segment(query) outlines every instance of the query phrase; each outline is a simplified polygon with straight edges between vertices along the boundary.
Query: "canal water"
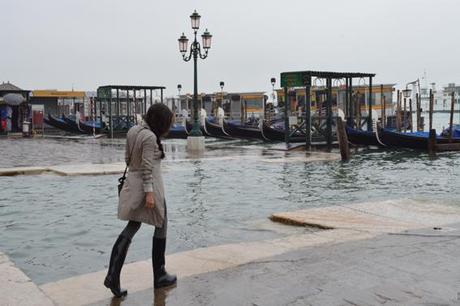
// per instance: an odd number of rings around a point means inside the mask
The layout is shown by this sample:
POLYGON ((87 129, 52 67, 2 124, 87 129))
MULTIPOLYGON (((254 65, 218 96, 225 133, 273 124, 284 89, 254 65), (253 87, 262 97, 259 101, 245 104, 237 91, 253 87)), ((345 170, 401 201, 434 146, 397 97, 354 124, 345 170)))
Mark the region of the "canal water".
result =
MULTIPOLYGON (((168 253, 227 243, 274 238, 307 229, 293 229, 278 225, 272 226, 267 218, 271 213, 332 205, 340 205, 357 202, 373 202, 387 200, 400 200, 442 203, 450 205, 460 205, 460 153, 441 153, 435 159, 421 152, 372 150, 356 153, 350 162, 331 161, 304 162, 301 152, 288 153, 270 150, 270 146, 256 142, 208 141, 208 158, 200 159, 189 158, 185 152, 183 140, 168 140, 165 145, 167 158, 163 165, 169 216, 168 253)), ((111 247, 125 223, 116 219, 117 203, 116 187, 118 175, 65 177, 53 175, 34 175, 30 176, 0 177, 0 251, 5 253, 36 282, 41 284, 81 274, 104 269, 107 264, 111 247)), ((104 139, 70 140, 61 139, 0 139, 1 149, 0 167, 67 164, 110 163, 123 161, 124 141, 104 139)), ((150 258, 153 228, 144 225, 135 238, 127 258, 128 262, 150 258)))

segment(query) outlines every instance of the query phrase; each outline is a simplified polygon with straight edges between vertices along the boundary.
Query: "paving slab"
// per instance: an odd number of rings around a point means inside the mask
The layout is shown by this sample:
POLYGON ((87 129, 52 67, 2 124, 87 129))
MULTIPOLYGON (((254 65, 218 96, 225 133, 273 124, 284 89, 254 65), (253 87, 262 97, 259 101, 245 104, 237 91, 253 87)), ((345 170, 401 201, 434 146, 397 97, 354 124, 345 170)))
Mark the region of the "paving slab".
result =
POLYGON ((110 164, 85 164, 53 166, 48 167, 49 171, 59 175, 68 176, 95 175, 101 175, 116 174, 120 173, 124 171, 126 165, 123 163, 114 163, 110 164))
POLYGON ((458 254, 460 250, 460 223, 450 225, 457 229, 449 234, 439 234, 431 228, 407 230, 406 235, 392 235, 384 232, 368 239, 350 241, 333 244, 325 244, 310 246, 272 257, 254 261, 227 269, 181 278, 176 287, 168 290, 155 290, 149 289, 130 294, 123 300, 109 298, 88 305, 166 305, 170 306, 181 305, 265 305, 269 306, 292 305, 331 305, 335 306, 340 305, 405 305, 460 305, 460 270, 454 269, 444 271, 441 277, 435 274, 437 267, 430 264, 443 245, 455 246, 456 254, 443 254, 443 264, 458 266, 458 254), (410 261, 417 262, 426 273, 422 274, 404 271, 403 267, 410 261), (403 250, 400 257, 393 256, 397 248, 403 250), (363 265, 362 254, 374 254, 365 258, 367 264, 363 265))
POLYGON ((13 306, 20 305, 26 306, 31 305, 50 306, 54 304, 50 298, 49 298, 19 269, 9 259, 6 255, 0 252, 0 305, 9 305, 13 306))
POLYGON ((374 232, 400 232, 407 229, 428 227, 431 226, 435 227, 442 224, 460 222, 460 207, 448 206, 420 202, 407 199, 375 202, 340 205, 288 212, 276 213, 271 216, 272 221, 302 226, 309 226, 333 229, 344 228, 374 232))
POLYGON ((48 171, 48 167, 14 167, 12 168, 0 168, 0 176, 7 176, 26 175, 36 175, 44 173, 48 171))

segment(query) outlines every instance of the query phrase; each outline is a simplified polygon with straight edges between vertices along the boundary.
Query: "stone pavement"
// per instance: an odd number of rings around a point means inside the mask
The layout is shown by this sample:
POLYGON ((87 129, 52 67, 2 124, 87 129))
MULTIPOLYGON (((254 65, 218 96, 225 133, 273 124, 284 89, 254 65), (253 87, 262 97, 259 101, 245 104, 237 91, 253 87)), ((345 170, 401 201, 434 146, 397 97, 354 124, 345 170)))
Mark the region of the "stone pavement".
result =
POLYGON ((54 305, 51 299, 46 296, 31 280, 19 269, 9 259, 6 255, 0 252, 0 305, 5 305, 9 306, 18 305, 31 305, 50 306, 54 305))
POLYGON ((399 233, 384 233, 373 238, 336 244, 326 244, 304 248, 276 256, 255 261, 233 268, 184 278, 179 280, 177 287, 169 290, 155 290, 149 289, 128 295, 125 300, 107 299, 90 305, 170 305, 252 305, 317 305, 321 306, 338 305, 459 305, 460 279, 460 222, 436 230, 430 228, 406 231, 399 233))

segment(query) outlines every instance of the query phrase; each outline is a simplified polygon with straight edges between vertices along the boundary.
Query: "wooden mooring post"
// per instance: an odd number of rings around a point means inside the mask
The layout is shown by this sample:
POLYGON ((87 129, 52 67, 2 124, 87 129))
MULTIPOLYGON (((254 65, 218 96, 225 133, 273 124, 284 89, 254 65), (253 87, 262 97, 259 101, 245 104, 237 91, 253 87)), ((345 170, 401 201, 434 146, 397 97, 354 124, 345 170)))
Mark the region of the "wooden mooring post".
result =
POLYGON ((396 114, 395 112, 396 118, 396 128, 399 133, 401 130, 401 97, 400 90, 398 90, 397 93, 397 97, 396 114))
POLYGON ((381 84, 380 89, 380 94, 381 112, 381 123, 384 128, 385 126, 385 97, 383 91, 383 84, 381 84))
POLYGON ((449 129, 449 143, 452 142, 453 132, 453 118, 454 114, 455 96, 455 92, 452 92, 451 95, 451 108, 450 112, 449 129))
POLYGON ((346 133, 345 125, 341 117, 337 117, 337 134, 342 161, 348 161, 350 158, 350 152, 347 134, 346 133))
POLYGON ((449 128, 448 143, 436 144, 435 145, 435 150, 436 152, 449 151, 460 151, 460 143, 452 141, 453 135, 453 118, 455 109, 454 104, 455 106, 455 94, 456 93, 452 92, 451 97, 451 106, 450 113, 449 128))
POLYGON ((430 89, 429 106, 429 130, 431 133, 433 122, 433 116, 434 98, 433 94, 432 89, 430 89))
POLYGON ((437 131, 432 128, 433 106, 433 94, 431 88, 430 91, 429 110, 429 132, 428 147, 428 151, 430 155, 434 155, 436 151, 436 132, 437 131))
POLYGON ((413 119, 412 112, 413 112, 412 105, 412 100, 413 99, 409 98, 409 119, 408 123, 410 123, 410 131, 413 132, 413 122, 412 117, 413 119))
POLYGON ((428 146, 428 152, 430 155, 434 155, 436 151, 436 130, 434 129, 430 129, 429 133, 428 146))
POLYGON ((416 117, 417 127, 417 131, 423 131, 423 129, 421 121, 421 106, 419 93, 416 93, 416 117))

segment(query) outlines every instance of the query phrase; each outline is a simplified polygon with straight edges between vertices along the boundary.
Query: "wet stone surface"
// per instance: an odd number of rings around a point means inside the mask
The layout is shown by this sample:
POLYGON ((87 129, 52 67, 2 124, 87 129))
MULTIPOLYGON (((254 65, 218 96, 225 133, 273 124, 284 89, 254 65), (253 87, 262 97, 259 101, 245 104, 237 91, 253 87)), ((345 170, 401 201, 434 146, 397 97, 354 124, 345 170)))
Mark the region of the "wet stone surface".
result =
POLYGON ((177 287, 169 290, 147 290, 131 294, 124 300, 112 299, 95 303, 90 305, 170 305, 278 305, 316 305, 320 306, 333 305, 458 305, 460 293, 460 224, 453 224, 441 230, 428 229, 409 231, 398 234, 384 234, 371 239, 302 249, 264 260, 243 265, 232 269, 199 275, 179 280, 177 287))

